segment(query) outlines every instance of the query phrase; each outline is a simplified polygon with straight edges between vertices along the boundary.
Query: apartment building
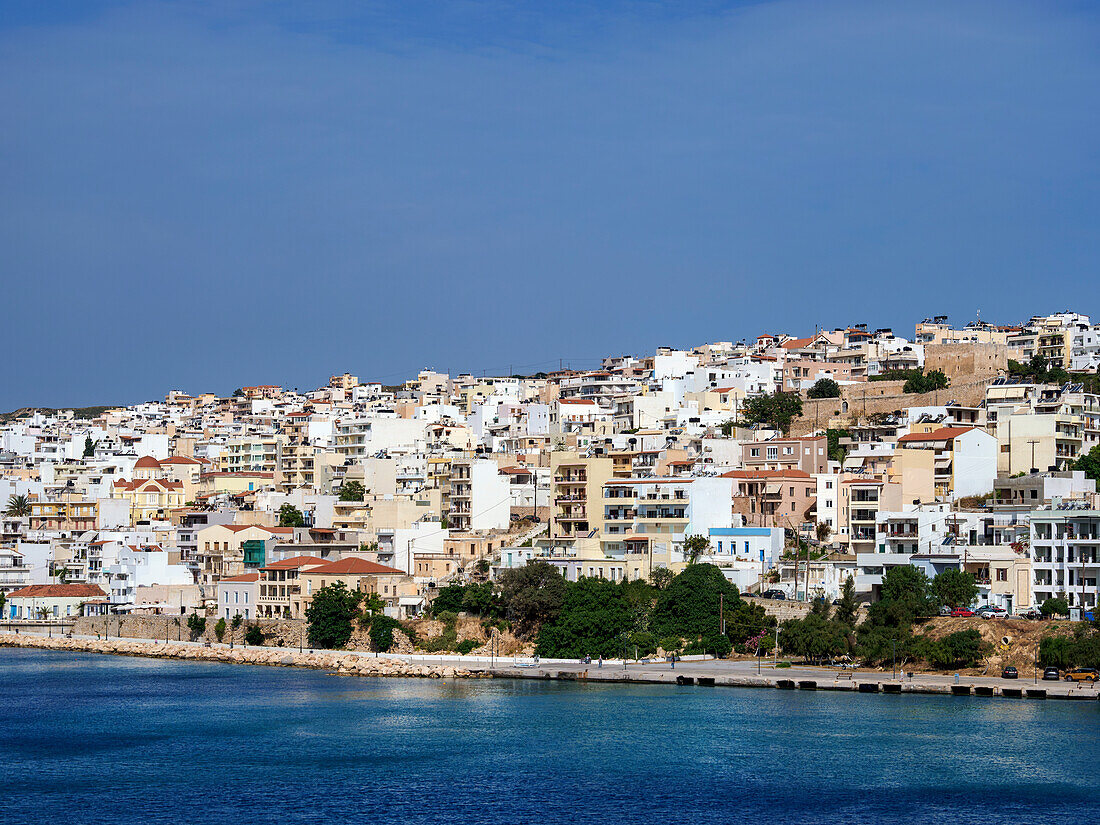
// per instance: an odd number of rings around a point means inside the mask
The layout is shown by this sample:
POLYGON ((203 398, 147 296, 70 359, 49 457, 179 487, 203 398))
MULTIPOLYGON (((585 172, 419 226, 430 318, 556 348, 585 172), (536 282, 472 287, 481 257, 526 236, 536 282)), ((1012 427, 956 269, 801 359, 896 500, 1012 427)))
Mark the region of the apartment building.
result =
POLYGON ((1030 552, 1033 580, 1034 603, 1040 604, 1048 598, 1065 597, 1072 607, 1093 610, 1097 605, 1097 582, 1100 572, 1097 553, 1100 546, 1100 510, 1067 509, 1038 510, 1031 513, 1030 552))
POLYGON ((742 465, 745 470, 763 471, 798 470, 804 473, 813 474, 826 472, 828 468, 828 440, 825 435, 815 437, 776 439, 749 442, 742 445, 742 465))
POLYGON ((732 507, 733 513, 742 517, 748 525, 797 529, 810 519, 816 502, 817 486, 813 477, 804 471, 794 468, 785 470, 766 471, 738 470, 725 473, 720 477, 733 480, 736 486, 733 492, 732 507))
POLYGON ((983 495, 992 491, 993 481, 997 474, 997 439, 977 427, 943 427, 927 432, 913 432, 898 439, 896 455, 900 455, 907 450, 927 450, 933 453, 933 484, 935 496, 941 500, 968 496, 983 495))
POLYGON ((603 532, 602 504, 605 484, 612 478, 614 470, 613 460, 608 457, 584 457, 574 452, 556 451, 551 454, 551 478, 552 500, 550 535, 553 540, 565 540, 598 536, 603 532))
POLYGON ((491 460, 462 458, 453 460, 451 465, 448 525, 459 531, 494 529, 507 529, 510 523, 511 505, 512 496, 508 477, 500 473, 497 463, 491 460))

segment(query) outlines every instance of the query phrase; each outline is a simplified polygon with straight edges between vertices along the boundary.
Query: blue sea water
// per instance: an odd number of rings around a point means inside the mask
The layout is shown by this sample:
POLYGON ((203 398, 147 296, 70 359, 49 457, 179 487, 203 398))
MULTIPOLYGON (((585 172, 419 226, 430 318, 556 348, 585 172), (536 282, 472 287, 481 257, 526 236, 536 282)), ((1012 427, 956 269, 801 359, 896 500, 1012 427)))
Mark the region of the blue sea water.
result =
POLYGON ((1095 821, 1100 794, 1100 704, 918 696, 877 696, 742 689, 477 680, 374 679, 336 676, 316 671, 6 649, 0 651, 0 815, 6 823, 277 823, 354 822, 431 823, 681 823, 773 822, 822 823, 1078 823, 1095 821))

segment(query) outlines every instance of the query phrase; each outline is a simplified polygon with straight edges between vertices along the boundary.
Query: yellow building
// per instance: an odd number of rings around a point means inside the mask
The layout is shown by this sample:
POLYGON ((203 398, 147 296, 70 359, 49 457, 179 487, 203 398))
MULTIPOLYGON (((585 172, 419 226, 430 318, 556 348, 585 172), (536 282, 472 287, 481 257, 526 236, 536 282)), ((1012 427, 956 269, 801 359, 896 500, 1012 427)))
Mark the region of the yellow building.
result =
POLYGON ((131 508, 131 524, 141 521, 164 520, 169 519, 169 511, 183 506, 185 502, 183 482, 155 478, 127 480, 119 479, 112 486, 112 498, 127 499, 131 508))
POLYGON ((379 596, 390 613, 409 615, 417 611, 407 609, 414 607, 411 602, 417 601, 418 592, 413 577, 400 570, 358 558, 351 557, 316 567, 303 568, 300 573, 302 591, 301 595, 303 615, 311 602, 313 596, 322 588, 341 582, 350 590, 379 596))
POLYGON ((601 534, 604 526, 603 509, 603 485, 614 476, 614 463, 610 457, 583 457, 574 452, 557 451, 551 454, 551 508, 550 537, 555 540, 567 540, 601 534))

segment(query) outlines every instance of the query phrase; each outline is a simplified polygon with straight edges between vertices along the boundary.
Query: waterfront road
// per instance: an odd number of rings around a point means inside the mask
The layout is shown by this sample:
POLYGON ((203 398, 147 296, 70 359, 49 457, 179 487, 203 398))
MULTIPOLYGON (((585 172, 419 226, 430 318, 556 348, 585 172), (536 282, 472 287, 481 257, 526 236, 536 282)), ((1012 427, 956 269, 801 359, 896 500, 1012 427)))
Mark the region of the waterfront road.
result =
POLYGON ((843 690, 873 692, 931 693, 985 695, 1027 696, 1029 691, 1034 698, 1043 698, 1035 691, 1045 691, 1045 697, 1096 700, 1100 692, 1095 684, 1045 681, 1033 674, 1016 679, 964 674, 908 673, 877 670, 857 670, 801 665, 776 668, 770 660, 725 660, 679 661, 673 666, 667 661, 638 662, 606 661, 601 666, 596 659, 589 663, 525 663, 517 668, 507 661, 492 669, 495 675, 529 678, 570 678, 594 681, 628 681, 674 683, 691 679, 695 683, 738 686, 781 687, 809 690, 843 690))

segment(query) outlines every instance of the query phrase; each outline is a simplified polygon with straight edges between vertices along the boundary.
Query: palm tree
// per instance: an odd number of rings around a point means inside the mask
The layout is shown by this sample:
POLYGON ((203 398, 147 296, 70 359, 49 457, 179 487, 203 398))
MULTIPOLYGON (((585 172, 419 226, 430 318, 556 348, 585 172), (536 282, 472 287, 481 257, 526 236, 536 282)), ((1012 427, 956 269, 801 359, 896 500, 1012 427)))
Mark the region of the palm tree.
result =
POLYGON ((18 517, 23 517, 31 515, 31 504, 29 498, 23 494, 18 495, 12 495, 9 499, 7 506, 4 512, 5 516, 18 517))

